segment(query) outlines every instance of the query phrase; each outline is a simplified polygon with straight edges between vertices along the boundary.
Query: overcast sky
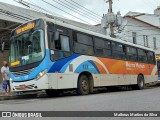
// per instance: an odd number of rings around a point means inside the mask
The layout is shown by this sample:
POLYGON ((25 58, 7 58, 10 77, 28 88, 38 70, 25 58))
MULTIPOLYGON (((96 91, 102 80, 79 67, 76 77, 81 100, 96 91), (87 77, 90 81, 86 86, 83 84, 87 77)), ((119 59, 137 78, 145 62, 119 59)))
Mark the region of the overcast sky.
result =
MULTIPOLYGON (((103 0, 44 0, 47 2, 61 9, 61 10, 58 9, 50 5, 49 5, 41 0, 23 0, 29 2, 30 2, 33 4, 35 4, 44 8, 56 15, 57 14, 67 18, 73 19, 77 21, 86 22, 86 23, 95 24, 100 23, 101 17, 104 13, 107 13, 108 9, 108 4, 103 0), (83 8, 78 5, 74 3, 74 1, 83 6, 91 11, 92 11, 92 13, 83 8), (66 6, 65 8, 66 4, 68 4, 67 7, 66 6)), ((160 5, 160 0, 113 0, 113 10, 116 14, 117 11, 120 11, 122 15, 124 15, 128 12, 130 11, 137 12, 148 13, 153 14, 154 9, 157 8, 158 5, 160 5)), ((0 0, 0 2, 6 2, 6 3, 24 7, 24 6, 21 5, 13 0, 0 0)))

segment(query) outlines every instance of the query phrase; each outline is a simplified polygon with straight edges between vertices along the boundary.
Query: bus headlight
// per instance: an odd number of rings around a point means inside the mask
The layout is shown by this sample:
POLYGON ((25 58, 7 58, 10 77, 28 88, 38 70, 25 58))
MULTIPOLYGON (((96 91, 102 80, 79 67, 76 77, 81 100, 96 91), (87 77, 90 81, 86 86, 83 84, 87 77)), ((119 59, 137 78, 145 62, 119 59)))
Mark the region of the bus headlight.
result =
POLYGON ((47 69, 46 69, 42 71, 36 76, 37 81, 39 79, 47 73, 47 69))
POLYGON ((11 77, 10 79, 10 83, 13 83, 13 79, 11 77))

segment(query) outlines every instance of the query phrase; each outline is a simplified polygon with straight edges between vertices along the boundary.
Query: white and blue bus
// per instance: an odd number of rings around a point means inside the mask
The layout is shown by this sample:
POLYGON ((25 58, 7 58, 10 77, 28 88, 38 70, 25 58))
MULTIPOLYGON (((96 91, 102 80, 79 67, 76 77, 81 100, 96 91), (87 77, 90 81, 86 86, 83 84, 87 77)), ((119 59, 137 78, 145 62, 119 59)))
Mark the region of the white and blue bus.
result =
POLYGON ((110 86, 116 86, 131 85, 138 89, 143 89, 146 83, 155 83, 158 79, 158 75, 157 66, 155 60, 155 55, 154 51, 148 48, 130 43, 120 40, 113 38, 72 25, 65 22, 47 18, 40 18, 21 25, 11 32, 11 36, 10 45, 10 78, 12 91, 26 92, 44 90, 46 91, 47 95, 51 96, 61 90, 76 89, 79 95, 85 95, 93 92, 93 87, 110 86))

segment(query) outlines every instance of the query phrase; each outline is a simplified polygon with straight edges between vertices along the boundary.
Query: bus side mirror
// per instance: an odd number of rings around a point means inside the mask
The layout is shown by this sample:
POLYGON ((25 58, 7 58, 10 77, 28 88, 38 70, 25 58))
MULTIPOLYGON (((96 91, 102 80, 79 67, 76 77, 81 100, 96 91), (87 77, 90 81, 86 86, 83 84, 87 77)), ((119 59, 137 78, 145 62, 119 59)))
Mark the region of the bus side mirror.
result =
POLYGON ((53 39, 54 41, 59 40, 59 32, 57 31, 53 33, 53 39))

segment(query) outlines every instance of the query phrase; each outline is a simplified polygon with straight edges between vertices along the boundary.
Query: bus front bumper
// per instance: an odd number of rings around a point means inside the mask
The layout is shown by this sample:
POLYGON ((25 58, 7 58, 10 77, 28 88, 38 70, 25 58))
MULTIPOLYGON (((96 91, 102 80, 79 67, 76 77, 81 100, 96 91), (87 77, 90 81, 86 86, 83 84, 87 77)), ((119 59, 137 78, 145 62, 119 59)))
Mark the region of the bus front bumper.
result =
POLYGON ((48 75, 46 74, 44 75, 40 78, 38 80, 36 79, 31 80, 27 81, 19 82, 13 82, 15 81, 10 82, 11 88, 12 91, 15 92, 17 91, 18 93, 18 91, 21 92, 25 91, 23 92, 30 91, 37 91, 41 90, 48 89, 48 75))

